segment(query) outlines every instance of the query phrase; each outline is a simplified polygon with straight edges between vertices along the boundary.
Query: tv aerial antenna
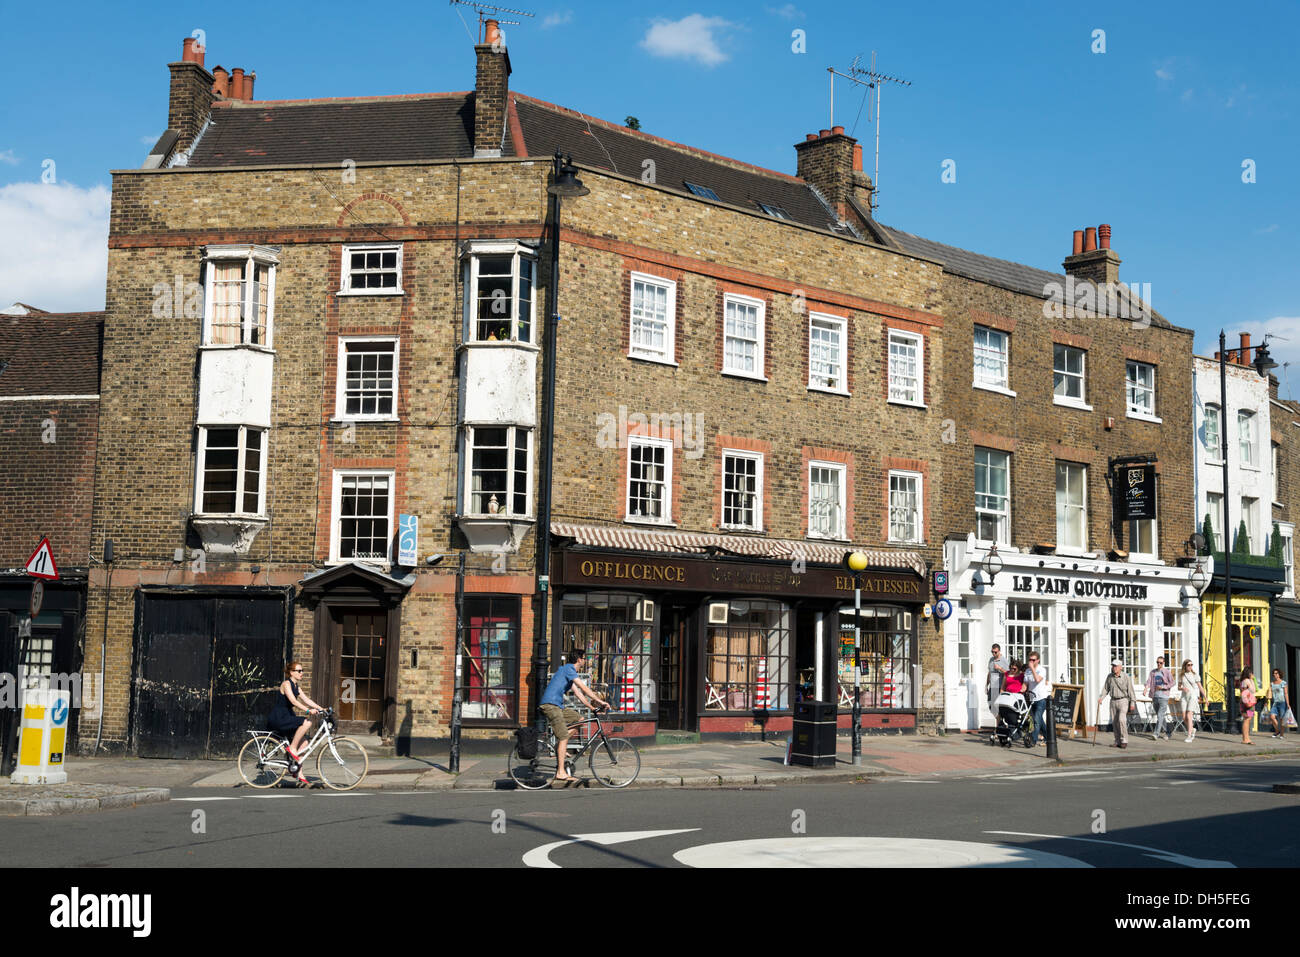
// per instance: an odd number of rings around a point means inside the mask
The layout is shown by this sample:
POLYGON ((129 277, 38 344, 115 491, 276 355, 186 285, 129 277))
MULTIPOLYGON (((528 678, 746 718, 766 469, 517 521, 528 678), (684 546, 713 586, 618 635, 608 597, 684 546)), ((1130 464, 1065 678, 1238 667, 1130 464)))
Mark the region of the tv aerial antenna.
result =
MULTIPOLYGON (((910 86, 911 82, 896 76, 881 73, 876 70, 876 51, 872 51, 870 69, 864 69, 860 66, 861 55, 855 57, 847 73, 828 68, 831 78, 831 128, 834 128, 834 77, 839 76, 859 85, 868 86, 868 94, 874 98, 875 112, 875 160, 873 173, 871 207, 873 211, 878 207, 880 143, 880 126, 881 94, 883 87, 889 83, 894 83, 904 86, 910 86)), ((870 122, 870 106, 867 114, 870 122)))
POLYGON ((460 5, 473 8, 478 16, 478 37, 476 42, 480 43, 484 42, 484 23, 486 19, 496 19, 499 25, 519 25, 522 21, 501 19, 499 14, 505 14, 533 18, 535 14, 527 11, 481 3, 474 0, 450 0, 451 5, 460 5))

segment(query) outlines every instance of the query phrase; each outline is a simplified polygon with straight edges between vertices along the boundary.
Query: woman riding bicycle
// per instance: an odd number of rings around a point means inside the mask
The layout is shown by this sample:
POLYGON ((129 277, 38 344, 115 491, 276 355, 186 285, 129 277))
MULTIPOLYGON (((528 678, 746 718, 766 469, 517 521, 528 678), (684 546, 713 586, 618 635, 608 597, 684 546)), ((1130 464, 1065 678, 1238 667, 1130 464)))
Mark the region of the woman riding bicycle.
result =
POLYGON ((286 748, 292 761, 288 772, 296 777, 301 784, 309 783, 301 773, 298 755, 301 745, 311 726, 310 717, 302 718, 294 714, 293 708, 297 707, 314 714, 326 710, 301 692, 298 683, 304 670, 300 661, 292 661, 285 668, 285 680, 280 687, 280 695, 268 719, 268 728, 288 738, 292 735, 292 743, 286 748))

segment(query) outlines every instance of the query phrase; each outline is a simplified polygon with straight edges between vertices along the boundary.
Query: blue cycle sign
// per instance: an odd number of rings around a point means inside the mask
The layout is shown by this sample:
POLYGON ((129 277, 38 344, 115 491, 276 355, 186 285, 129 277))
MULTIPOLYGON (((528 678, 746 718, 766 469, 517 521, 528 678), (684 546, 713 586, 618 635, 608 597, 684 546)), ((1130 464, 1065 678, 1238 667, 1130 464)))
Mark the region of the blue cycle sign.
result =
POLYGON ((57 727, 63 725, 67 720, 69 712, 68 703, 61 697, 56 700, 52 708, 51 715, 53 725, 57 727))

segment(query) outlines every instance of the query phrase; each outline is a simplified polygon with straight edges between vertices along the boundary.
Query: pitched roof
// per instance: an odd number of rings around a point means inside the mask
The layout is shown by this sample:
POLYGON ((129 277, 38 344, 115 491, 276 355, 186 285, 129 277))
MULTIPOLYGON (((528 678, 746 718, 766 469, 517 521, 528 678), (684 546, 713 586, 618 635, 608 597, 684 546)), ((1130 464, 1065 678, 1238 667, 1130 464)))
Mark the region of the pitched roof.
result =
POLYGON ((348 159, 356 163, 461 158, 473 156, 473 93, 458 93, 304 101, 219 101, 213 108, 211 123, 199 138, 187 166, 224 168, 257 165, 339 164, 348 159))
MULTIPOLYGON (((1052 286, 1063 291, 1068 277, 1063 273, 1057 273, 943 244, 895 228, 876 224, 891 235, 905 252, 940 262, 948 272, 1046 300, 1052 286)), ((1129 312, 1138 314, 1140 300, 1136 300, 1121 282, 1118 295, 1129 312)), ((1152 308, 1150 314, 1151 324, 1163 328, 1175 328, 1162 316, 1152 308)))
POLYGON ((102 312, 56 314, 48 313, 20 316, 0 316, 0 396, 71 395, 97 395, 100 389, 101 337, 104 316, 102 312))
POLYGON ((835 217, 805 181, 789 175, 761 168, 623 127, 519 94, 512 94, 528 156, 551 156, 558 148, 582 165, 611 170, 638 180, 653 170, 653 183, 688 194, 687 182, 712 189, 719 201, 759 213, 759 202, 783 208, 793 222, 824 229, 832 227, 835 217))

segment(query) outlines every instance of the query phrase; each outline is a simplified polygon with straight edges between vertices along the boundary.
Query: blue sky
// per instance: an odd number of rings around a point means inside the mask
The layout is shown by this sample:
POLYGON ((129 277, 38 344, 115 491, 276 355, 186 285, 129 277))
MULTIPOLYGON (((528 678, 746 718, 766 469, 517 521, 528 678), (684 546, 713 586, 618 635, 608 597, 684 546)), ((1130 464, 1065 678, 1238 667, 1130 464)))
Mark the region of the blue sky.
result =
MULTIPOLYGON (((794 172, 794 142, 830 124, 828 65, 845 71, 856 55, 914 84, 885 90, 881 134, 880 221, 936 240, 1058 271, 1075 229, 1110 222, 1123 281, 1149 283, 1154 306, 1177 324, 1197 330, 1197 351, 1211 350, 1219 328, 1283 336, 1272 351, 1296 366, 1282 371, 1284 394, 1300 395, 1300 270, 1295 268, 1300 205, 1300 84, 1291 67, 1300 5, 1268 2, 1237 6, 1204 3, 976 4, 670 2, 653 6, 556 1, 542 7, 517 3, 538 15, 507 29, 515 90, 615 121, 636 114, 645 131, 778 170, 794 172), (942 182, 945 159, 955 163, 956 183, 942 182), (1245 162, 1253 161, 1254 182, 1243 182, 1245 162)), ((168 62, 179 58, 182 37, 204 30, 208 64, 256 70, 258 99, 468 90, 474 81, 471 8, 393 0, 358 14, 356 4, 266 4, 250 17, 208 4, 178 2, 125 16, 115 4, 6 5, 6 96, 0 106, 0 307, 16 299, 49 309, 102 308, 110 169, 138 166, 166 123, 168 62)), ((858 87, 835 80, 835 121, 861 140, 870 168, 875 135, 858 87)))

